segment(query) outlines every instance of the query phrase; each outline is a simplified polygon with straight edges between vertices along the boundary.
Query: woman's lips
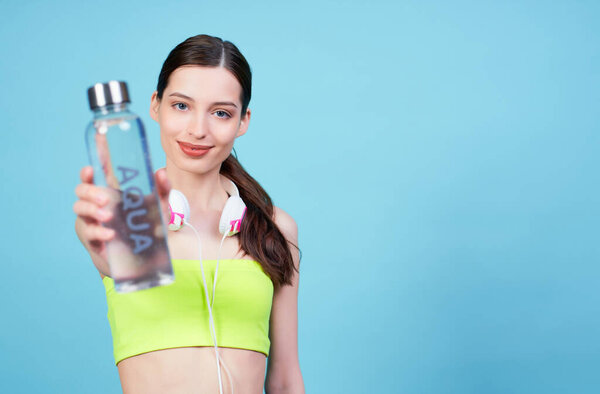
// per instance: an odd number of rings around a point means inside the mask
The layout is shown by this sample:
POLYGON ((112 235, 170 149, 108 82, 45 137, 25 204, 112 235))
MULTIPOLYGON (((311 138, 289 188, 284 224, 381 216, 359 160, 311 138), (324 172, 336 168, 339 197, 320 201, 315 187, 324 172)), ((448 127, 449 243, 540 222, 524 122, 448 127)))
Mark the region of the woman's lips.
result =
POLYGON ((194 157, 199 157, 204 155, 213 147, 201 145, 196 145, 177 141, 182 151, 189 156, 194 157))

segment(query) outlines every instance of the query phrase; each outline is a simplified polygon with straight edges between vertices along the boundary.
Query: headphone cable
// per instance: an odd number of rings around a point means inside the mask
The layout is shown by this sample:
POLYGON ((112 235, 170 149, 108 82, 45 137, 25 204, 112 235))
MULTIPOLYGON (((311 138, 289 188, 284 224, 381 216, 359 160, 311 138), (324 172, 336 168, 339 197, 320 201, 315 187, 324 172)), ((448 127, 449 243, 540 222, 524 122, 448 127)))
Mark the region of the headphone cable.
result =
POLYGON ((207 305, 209 313, 211 334, 212 334, 217 366, 218 377, 219 389, 220 394, 223 394, 222 379, 221 375, 218 349, 215 329, 211 306, 207 288, 205 276, 203 268, 202 257, 201 240, 199 235, 195 228, 188 222, 184 220, 183 223, 192 229, 198 239, 199 250, 199 254, 202 276, 207 305))
MULTIPOLYGON (((217 262, 215 270, 215 274, 213 280, 213 289, 211 303, 210 308, 213 309, 214 300, 216 289, 216 285, 218 269, 220 257, 221 250, 223 245, 223 242, 228 235, 227 231, 223 236, 219 248, 217 256, 217 262)), ((229 379, 232 394, 234 394, 234 386, 232 380, 232 375, 226 365, 224 361, 218 352, 218 359, 223 365, 224 369, 225 369, 229 379)))

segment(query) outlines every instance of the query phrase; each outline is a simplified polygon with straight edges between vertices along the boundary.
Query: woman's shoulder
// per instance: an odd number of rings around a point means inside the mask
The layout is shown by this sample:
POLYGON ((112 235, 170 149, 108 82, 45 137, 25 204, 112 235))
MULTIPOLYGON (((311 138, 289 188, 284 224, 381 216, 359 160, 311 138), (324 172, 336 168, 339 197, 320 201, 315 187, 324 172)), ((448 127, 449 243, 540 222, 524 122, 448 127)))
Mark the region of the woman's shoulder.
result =
POLYGON ((297 226, 296 222, 292 216, 283 209, 273 205, 273 219, 277 225, 286 228, 290 229, 297 226))
POLYGON ((290 240, 297 240, 298 234, 298 230, 296 222, 291 215, 281 208, 274 206, 273 209, 273 219, 275 223, 286 237, 290 240))

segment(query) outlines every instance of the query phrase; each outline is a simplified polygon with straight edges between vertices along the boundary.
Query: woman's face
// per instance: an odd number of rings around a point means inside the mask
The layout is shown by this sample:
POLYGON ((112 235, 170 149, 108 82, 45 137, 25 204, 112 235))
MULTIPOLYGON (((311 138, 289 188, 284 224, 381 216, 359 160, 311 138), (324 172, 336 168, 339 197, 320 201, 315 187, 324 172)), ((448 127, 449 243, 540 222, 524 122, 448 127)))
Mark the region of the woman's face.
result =
POLYGON ((240 100, 242 87, 232 73, 221 67, 182 66, 172 72, 163 94, 162 100, 158 100, 156 90, 152 95, 150 115, 160 126, 161 143, 167 157, 167 161, 182 170, 198 173, 205 173, 215 168, 220 168, 221 163, 230 155, 235 139, 246 132, 250 118, 250 109, 242 117, 240 100))

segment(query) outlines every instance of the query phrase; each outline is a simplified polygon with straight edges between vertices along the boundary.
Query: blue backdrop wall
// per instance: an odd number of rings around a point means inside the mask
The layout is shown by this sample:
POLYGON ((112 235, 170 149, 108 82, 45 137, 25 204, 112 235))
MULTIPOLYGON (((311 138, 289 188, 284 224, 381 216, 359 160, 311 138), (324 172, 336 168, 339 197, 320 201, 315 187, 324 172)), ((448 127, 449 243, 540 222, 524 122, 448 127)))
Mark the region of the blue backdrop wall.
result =
POLYGON ((308 393, 597 393, 600 389, 599 245, 598 230, 599 206, 600 5, 591 1, 494 1, 360 2, 338 1, 260 2, 148 1, 125 2, 0 2, 0 67, 0 157, 3 217, 0 256, 4 278, 0 291, 2 322, 0 329, 0 391, 13 393, 120 392, 119 378, 114 364, 104 291, 100 278, 75 234, 73 206, 80 168, 87 164, 83 132, 90 118, 85 89, 96 82, 117 79, 128 81, 135 111, 147 126, 154 168, 165 165, 157 127, 147 112, 162 62, 174 45, 195 34, 208 33, 234 42, 247 57, 254 74, 250 131, 235 143, 240 162, 298 223, 302 258, 299 300, 299 357, 308 393))

